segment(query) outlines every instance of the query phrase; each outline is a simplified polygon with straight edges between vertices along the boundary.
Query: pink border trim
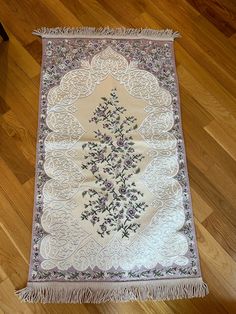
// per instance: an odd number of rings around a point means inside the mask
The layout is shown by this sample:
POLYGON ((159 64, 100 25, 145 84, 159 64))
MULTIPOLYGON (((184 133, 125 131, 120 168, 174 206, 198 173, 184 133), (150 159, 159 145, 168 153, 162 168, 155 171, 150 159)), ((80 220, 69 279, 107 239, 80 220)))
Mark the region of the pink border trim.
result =
POLYGON ((37 192, 38 172, 39 151, 39 141, 40 129, 41 109, 42 111, 41 103, 43 80, 43 67, 45 59, 45 43, 46 39, 42 38, 42 53, 41 62, 40 77, 40 81, 38 107, 38 117, 37 134, 36 151, 35 172, 35 176, 34 197, 34 204, 33 208, 32 225, 31 243, 30 254, 30 261, 29 266, 28 281, 32 280, 31 274, 32 276, 33 260, 33 242, 35 231, 35 224, 36 210, 37 192))
POLYGON ((180 89, 178 77, 177 72, 176 61, 175 57, 174 42, 172 42, 171 45, 172 59, 175 76, 175 80, 177 93, 177 100, 179 115, 179 119, 180 131, 182 139, 183 148, 184 156, 184 166, 186 178, 186 183, 188 191, 189 202, 191 210, 191 217, 192 231, 194 239, 194 247, 196 252, 197 258, 197 263, 199 270, 199 275, 201 278, 202 274, 200 265, 200 261, 199 254, 197 244, 196 232, 194 220, 193 211, 192 200, 190 188, 190 184, 189 179, 187 162, 186 153, 185 143, 183 131, 182 117, 180 101, 180 89))

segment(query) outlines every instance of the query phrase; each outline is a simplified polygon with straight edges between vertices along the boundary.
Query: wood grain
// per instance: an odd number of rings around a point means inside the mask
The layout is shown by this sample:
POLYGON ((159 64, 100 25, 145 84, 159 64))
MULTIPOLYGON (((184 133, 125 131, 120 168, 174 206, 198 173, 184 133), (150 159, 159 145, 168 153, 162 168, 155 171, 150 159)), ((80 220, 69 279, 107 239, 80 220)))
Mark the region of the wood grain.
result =
POLYGON ((0 313, 87 313, 161 313, 165 314, 180 313, 236 313, 236 149, 236 11, 236 2, 232 0, 127 0, 43 0, 39 1, 27 0, 0 0, 0 20, 4 25, 10 37, 10 42, 0 42, 0 233, 0 313), (179 79, 183 125, 198 242, 203 275, 209 285, 210 293, 205 299, 182 300, 163 302, 144 302, 73 305, 37 304, 21 304, 14 295, 14 289, 23 286, 27 279, 31 235, 36 137, 41 49, 41 41, 30 33, 39 26, 114 26, 164 28, 172 28, 182 33, 182 38, 177 40, 175 44, 177 68, 179 79))

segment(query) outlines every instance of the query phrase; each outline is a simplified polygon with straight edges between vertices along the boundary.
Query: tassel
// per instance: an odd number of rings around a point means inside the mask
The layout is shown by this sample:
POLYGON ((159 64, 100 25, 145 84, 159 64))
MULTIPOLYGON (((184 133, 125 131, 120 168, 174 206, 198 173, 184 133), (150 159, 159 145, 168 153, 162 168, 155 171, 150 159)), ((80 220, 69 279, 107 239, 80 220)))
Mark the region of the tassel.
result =
POLYGON ((168 300, 199 297, 205 297, 208 293, 208 287, 202 280, 202 278, 191 278, 189 279, 179 279, 161 280, 145 281, 123 282, 68 282, 29 282, 26 288, 16 291, 16 294, 22 302, 26 302, 35 303, 39 302, 44 303, 101 303, 110 301, 119 302, 123 302, 139 300, 168 300))
POLYGON ((159 30, 152 29, 132 28, 115 28, 105 27, 101 28, 87 27, 72 27, 74 28, 66 27, 61 27, 51 28, 43 27, 33 31, 33 34, 40 36, 44 38, 71 37, 75 38, 88 37, 104 37, 127 38, 141 38, 150 39, 169 40, 173 40, 180 36, 179 32, 169 29, 159 30))

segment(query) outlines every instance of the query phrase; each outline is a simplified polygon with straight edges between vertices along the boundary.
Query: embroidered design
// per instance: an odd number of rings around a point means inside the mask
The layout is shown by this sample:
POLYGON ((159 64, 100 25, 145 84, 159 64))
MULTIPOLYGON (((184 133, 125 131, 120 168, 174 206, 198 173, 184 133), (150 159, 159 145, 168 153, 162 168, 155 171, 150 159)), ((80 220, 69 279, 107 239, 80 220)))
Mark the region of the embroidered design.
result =
MULTIPOLYGON (((187 194, 187 186, 184 167, 181 161, 183 157, 183 147, 179 130, 177 101, 171 57, 170 44, 164 43, 162 47, 153 42, 142 42, 142 50, 136 42, 124 42, 117 40, 96 41, 96 45, 89 41, 67 39, 58 41, 48 41, 46 51, 47 56, 51 50, 61 48, 63 52, 56 54, 58 58, 57 66, 52 62, 56 52, 46 59, 43 78, 42 107, 41 125, 43 126, 39 141, 43 148, 40 152, 39 168, 41 177, 38 188, 39 194, 37 201, 37 214, 35 218, 35 237, 34 241, 32 278, 45 279, 45 278, 78 279, 96 278, 97 271, 91 270, 95 267, 105 270, 103 278, 132 278, 133 271, 129 272, 114 272, 110 268, 117 264, 118 259, 123 269, 139 269, 135 273, 137 279, 141 273, 143 278, 157 276, 160 272, 166 276, 187 275, 193 275, 198 273, 197 258, 194 248, 194 240, 192 234, 191 211, 187 194), (153 205, 157 211, 151 222, 150 231, 146 230, 136 237, 136 241, 130 244, 111 242, 103 254, 101 246, 89 237, 81 237, 81 243, 77 243, 77 248, 73 247, 75 242, 56 242, 61 228, 69 228, 70 219, 64 220, 66 212, 73 210, 73 195, 71 202, 67 195, 64 200, 59 199, 60 192, 53 196, 48 188, 48 199, 43 199, 43 212, 42 207, 41 189, 44 183, 48 181, 47 172, 43 169, 44 145, 46 154, 45 158, 65 157, 71 163, 71 157, 77 153, 72 148, 80 139, 81 133, 70 134, 71 126, 68 133, 69 142, 64 141, 59 129, 51 128, 51 133, 45 125, 45 114, 48 127, 55 112, 63 117, 68 113, 73 115, 76 110, 75 101, 92 93, 96 85, 107 77, 111 75, 121 83, 132 96, 145 100, 148 104, 145 109, 147 115, 142 125, 138 130, 152 150, 150 154, 154 157, 153 165, 147 168, 146 183, 150 179, 151 171, 158 171, 162 161, 159 157, 167 155, 179 162, 177 172, 166 164, 163 173, 169 181, 162 193, 163 199, 156 199, 153 205), (162 213, 166 208, 170 209, 166 218, 176 215, 175 227, 166 222, 162 213), (64 213, 58 222, 53 222, 53 214, 50 204, 64 213), (178 183, 184 188, 180 196, 177 192, 175 201, 171 202, 171 193, 179 190, 178 183), (37 251, 44 249, 48 252, 42 265, 37 251), (169 248, 172 242, 178 243, 171 257, 169 248), (64 272, 65 266, 75 268, 72 273, 64 272), (71 253, 70 259, 61 254, 68 249, 71 253), (41 216, 44 221, 44 230, 40 227, 39 220, 41 216), (56 254, 54 249, 55 243, 60 250, 56 254), (91 243, 94 243, 93 251, 95 255, 91 255, 91 243), (59 270, 46 271, 57 266, 59 270), (148 273, 141 268, 145 265, 148 269, 148 273), (126 60, 139 59, 139 63, 126 60), (65 53, 68 57, 64 66, 65 53), (114 250, 118 244, 120 251, 114 250), (106 265, 102 258, 106 255, 106 265), (162 122, 158 125, 158 116, 162 122), (176 123, 173 129, 173 117, 176 123), (157 251, 161 246, 161 255, 157 251), (74 55, 71 57, 72 45, 74 55), (83 60, 92 58, 91 62, 83 60), (150 253, 145 256, 146 249, 150 253), (158 79, 162 80, 159 87, 158 79), (169 228, 173 229, 169 235, 169 228), (174 107, 172 111, 171 100, 174 107), (156 232, 161 229, 161 233, 156 232)), ((57 182, 63 192, 63 182, 58 174, 57 182)), ((73 185, 79 188, 79 180, 73 185)), ((79 172, 78 164, 74 165, 79 172)), ((76 220, 72 224, 80 224, 76 220)), ((161 189, 162 182, 158 182, 161 189)), ((157 191, 156 185, 153 192, 157 191)), ((44 192, 47 190, 44 184, 44 192)))
MULTIPOLYGON (((171 108, 171 95, 166 89, 160 87, 158 81, 152 73, 138 69, 136 62, 128 62, 125 58, 110 47, 107 48, 93 57, 91 62, 83 61, 82 68, 68 72, 62 79, 60 85, 51 89, 48 94, 49 114, 47 118, 47 123, 54 128, 54 132, 49 134, 45 141, 46 159, 51 158, 52 164, 56 162, 59 154, 60 158, 64 157, 67 163, 61 163, 63 171, 73 183, 68 194, 65 188, 64 178, 60 176, 60 172, 53 173, 54 177, 47 182, 44 187, 45 200, 43 218, 47 213, 48 206, 49 214, 45 220, 44 226, 49 234, 41 240, 41 250, 45 259, 50 259, 50 265, 54 264, 60 269, 70 265, 79 270, 98 267, 102 270, 108 270, 115 266, 126 270, 144 265, 149 268, 155 267, 158 263, 164 266, 170 266, 174 263, 178 265, 184 265, 188 264, 188 258, 184 255, 188 249, 186 237, 179 232, 184 223, 184 210, 182 204, 181 186, 174 177, 178 168, 176 156, 176 138, 168 132, 173 125, 173 116, 171 108), (131 96, 144 100, 148 104, 144 109, 148 112, 141 125, 137 130, 154 153, 153 159, 142 175, 144 183, 156 199, 155 206, 156 211, 149 224, 145 225, 141 232, 136 231, 136 235, 132 242, 126 237, 123 237, 128 240, 117 239, 118 235, 103 247, 97 241, 91 233, 86 239, 75 242, 69 236, 68 241, 61 241, 60 235, 61 223, 64 228, 70 228, 70 220, 62 220, 55 224, 50 225, 50 205, 53 200, 62 203, 68 202, 82 186, 83 178, 79 165, 75 165, 70 157, 73 153, 75 145, 81 138, 81 130, 77 135, 73 132, 74 126, 79 126, 79 129, 83 129, 79 122, 72 120, 68 127, 69 145, 62 149, 60 138, 57 138, 57 148, 51 145, 50 137, 59 133, 61 129, 54 124, 51 120, 55 112, 62 116, 69 113, 72 117, 77 108, 76 100, 92 94, 97 84, 108 77, 109 74, 123 85, 131 96), (161 157, 167 154, 171 158, 171 163, 161 163, 161 157), (81 174, 81 181, 74 180, 74 169, 81 174), (63 250, 71 252, 70 257, 62 257, 63 250), (173 242, 176 246, 169 250, 173 242), (94 246, 91 254, 91 242, 94 246), (56 186, 57 193, 53 193, 56 186), (173 222, 172 215, 176 216, 173 222), (60 191, 64 195, 62 199, 60 191), (57 247, 57 254, 54 253, 57 247), (47 185, 51 183, 52 187, 47 185)), ((82 224, 78 220, 73 223, 79 224, 82 231, 86 234, 82 224)), ((50 166, 45 168, 46 173, 51 176, 50 166)))
POLYGON ((82 193, 83 197, 88 196, 89 202, 83 205, 87 208, 83 211, 81 216, 83 220, 89 220, 93 225, 98 224, 99 226, 97 231, 103 238, 106 234, 108 235, 113 231, 118 231, 122 232, 122 237, 129 237, 131 232, 135 232, 140 227, 140 223, 136 221, 147 206, 144 201, 139 200, 143 197, 143 193, 138 190, 135 183, 132 179, 133 175, 140 172, 138 164, 145 156, 135 152, 133 137, 129 134, 138 128, 136 123, 137 119, 133 116, 123 116, 127 110, 119 104, 117 93, 115 89, 110 94, 110 98, 102 97, 103 102, 96 109, 93 116, 89 121, 94 123, 102 127, 103 133, 99 129, 94 131, 95 137, 99 142, 89 142, 82 145, 82 149, 87 149, 88 153, 85 155, 86 163, 82 163, 82 169, 86 169, 90 171, 96 179, 96 184, 100 190, 90 188, 82 193))

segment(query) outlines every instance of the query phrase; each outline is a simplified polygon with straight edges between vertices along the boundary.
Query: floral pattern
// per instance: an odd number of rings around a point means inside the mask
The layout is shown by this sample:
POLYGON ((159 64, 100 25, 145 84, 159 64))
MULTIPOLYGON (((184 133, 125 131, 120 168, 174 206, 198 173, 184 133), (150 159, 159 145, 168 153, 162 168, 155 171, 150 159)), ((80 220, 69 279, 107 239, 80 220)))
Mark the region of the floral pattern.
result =
POLYGON ((98 224, 99 226, 97 233, 102 237, 109 234, 113 231, 118 231, 122 232, 122 237, 129 237, 131 232, 135 232, 141 225, 136 221, 147 206, 144 202, 139 199, 144 196, 136 187, 135 181, 131 181, 133 175, 140 172, 138 164, 144 157, 143 155, 135 152, 133 138, 130 134, 139 127, 136 123, 137 119, 133 116, 123 116, 127 110, 120 105, 117 94, 116 89, 111 91, 109 98, 103 97, 103 101, 96 109, 93 116, 89 121, 102 126, 103 133, 99 129, 95 131, 95 138, 100 142, 89 142, 82 145, 82 149, 88 149, 88 154, 84 156, 87 162, 82 164, 82 169, 87 169, 92 173, 96 180, 95 182, 100 189, 98 190, 90 188, 82 193, 83 197, 88 196, 89 202, 84 205, 85 209, 82 214, 82 220, 89 220, 93 225, 98 224))

